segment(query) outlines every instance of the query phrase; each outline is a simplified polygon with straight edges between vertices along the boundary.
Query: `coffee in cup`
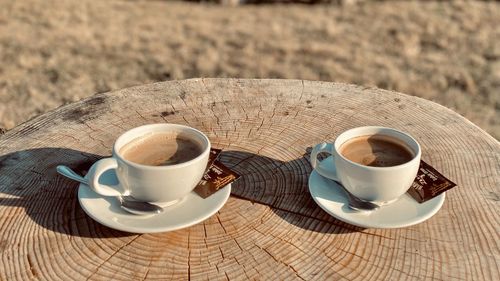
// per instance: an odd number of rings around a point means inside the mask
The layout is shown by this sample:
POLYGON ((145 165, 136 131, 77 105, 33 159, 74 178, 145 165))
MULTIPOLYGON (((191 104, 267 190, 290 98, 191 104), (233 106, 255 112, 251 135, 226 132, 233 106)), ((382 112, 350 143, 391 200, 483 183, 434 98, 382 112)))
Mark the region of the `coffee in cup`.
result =
POLYGON ((128 143, 120 149, 120 153, 125 159, 138 164, 153 166, 163 166, 177 164, 189 161, 195 158, 201 154, 203 149, 202 146, 188 137, 179 133, 168 132, 164 133, 157 133, 140 137, 128 143))
POLYGON ((366 135, 352 138, 344 143, 340 146, 340 154, 347 159, 362 165, 376 167, 388 167, 400 165, 408 162, 415 157, 414 152, 402 141, 396 138, 384 135, 366 135))
POLYGON ((395 201, 409 189, 417 174, 420 163, 421 149, 417 141, 408 134, 392 128, 370 126, 351 129, 340 134, 333 143, 322 143, 315 146, 311 154, 311 166, 321 175, 339 182, 353 195, 367 201, 372 201, 382 205, 395 201), (318 161, 318 154, 324 152, 333 156, 322 161, 318 161))

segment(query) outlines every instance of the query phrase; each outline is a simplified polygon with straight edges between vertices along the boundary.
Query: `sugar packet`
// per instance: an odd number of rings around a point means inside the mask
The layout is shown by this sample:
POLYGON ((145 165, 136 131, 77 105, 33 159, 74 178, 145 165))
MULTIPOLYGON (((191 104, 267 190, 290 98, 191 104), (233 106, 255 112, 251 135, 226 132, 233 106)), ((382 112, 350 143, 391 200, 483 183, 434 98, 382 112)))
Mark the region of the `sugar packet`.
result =
POLYGON ((411 196, 418 202, 422 203, 431 199, 452 188, 456 186, 456 184, 452 182, 431 166, 422 160, 421 160, 419 169, 416 178, 407 192, 411 196))
POLYGON ((203 198, 207 198, 208 197, 229 184, 238 179, 241 176, 227 167, 219 161, 217 159, 220 154, 222 150, 212 148, 210 152, 209 161, 206 171, 203 177, 193 191, 203 198))

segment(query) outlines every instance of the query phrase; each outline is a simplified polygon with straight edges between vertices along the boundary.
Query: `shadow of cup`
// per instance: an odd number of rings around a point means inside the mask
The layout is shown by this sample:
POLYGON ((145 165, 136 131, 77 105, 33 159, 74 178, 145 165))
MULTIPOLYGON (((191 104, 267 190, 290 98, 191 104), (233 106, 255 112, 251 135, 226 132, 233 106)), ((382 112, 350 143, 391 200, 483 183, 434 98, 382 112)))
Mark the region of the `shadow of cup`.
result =
MULTIPOLYGON (((249 201, 255 204, 264 205, 269 208, 282 219, 296 226, 307 230, 326 233, 344 233, 362 231, 362 228, 348 224, 334 218, 325 212, 315 203, 310 194, 308 184, 309 176, 312 171, 309 161, 310 148, 308 148, 302 157, 289 161, 283 161, 243 151, 224 151, 219 158, 224 164, 241 175, 240 179, 233 183, 232 196, 249 201)), ((346 204, 346 211, 351 211, 346 204)))
POLYGON ((0 192, 2 196, 0 200, 0 206, 19 207, 23 208, 28 216, 39 225, 52 231, 74 236, 98 238, 120 237, 132 235, 132 234, 111 229, 96 222, 84 213, 78 202, 77 194, 79 184, 56 173, 56 166, 60 164, 67 165, 81 175, 85 175, 88 170, 94 162, 102 158, 102 156, 64 148, 48 148, 43 148, 24 150, 0 156, 0 192))

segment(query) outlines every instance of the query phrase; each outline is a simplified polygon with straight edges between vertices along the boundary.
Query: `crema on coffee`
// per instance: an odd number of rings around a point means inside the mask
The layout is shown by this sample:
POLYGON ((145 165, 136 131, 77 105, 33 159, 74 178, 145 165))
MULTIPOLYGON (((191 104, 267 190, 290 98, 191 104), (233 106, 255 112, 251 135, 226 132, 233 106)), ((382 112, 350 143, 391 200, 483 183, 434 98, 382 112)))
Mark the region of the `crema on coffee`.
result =
POLYGON ((352 138, 341 145, 339 150, 340 154, 349 160, 366 166, 383 167, 387 167, 400 165, 410 161, 415 157, 415 152, 403 142, 393 137, 382 135, 368 135, 366 136, 360 136, 352 138))
POLYGON ((202 146, 193 140, 174 132, 169 132, 165 133, 156 133, 133 140, 122 147, 119 152, 124 159, 139 164, 151 166, 161 166, 177 164, 189 161, 200 155, 203 151, 202 146))

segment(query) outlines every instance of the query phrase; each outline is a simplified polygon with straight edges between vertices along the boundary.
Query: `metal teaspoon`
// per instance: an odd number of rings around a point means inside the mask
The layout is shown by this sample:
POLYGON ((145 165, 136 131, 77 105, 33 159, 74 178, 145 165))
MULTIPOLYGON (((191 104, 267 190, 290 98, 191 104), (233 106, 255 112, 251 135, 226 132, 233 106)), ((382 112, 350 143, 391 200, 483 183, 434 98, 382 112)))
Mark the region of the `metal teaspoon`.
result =
POLYGON ((358 211, 372 211, 378 209, 380 206, 374 203, 367 201, 365 201, 353 195, 347 190, 345 188, 340 182, 333 180, 331 181, 333 181, 342 189, 347 196, 348 202, 349 200, 348 207, 352 209, 358 211))
MULTIPOLYGON (((138 215, 145 215, 158 214, 163 212, 164 210, 163 208, 157 205, 148 202, 136 201, 133 197, 129 196, 119 196, 118 199, 120 203, 121 208, 130 213, 138 215)), ((83 184, 88 185, 88 181, 80 175, 75 172, 70 168, 64 165, 58 165, 56 169, 58 173, 70 179, 74 180, 83 184)))

